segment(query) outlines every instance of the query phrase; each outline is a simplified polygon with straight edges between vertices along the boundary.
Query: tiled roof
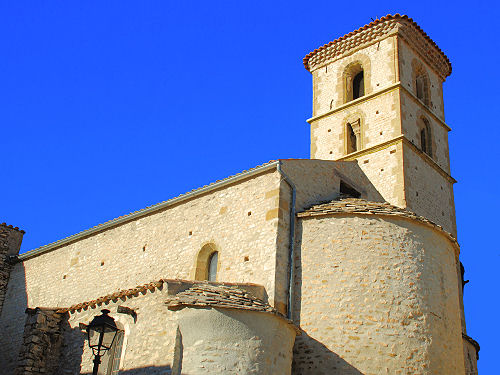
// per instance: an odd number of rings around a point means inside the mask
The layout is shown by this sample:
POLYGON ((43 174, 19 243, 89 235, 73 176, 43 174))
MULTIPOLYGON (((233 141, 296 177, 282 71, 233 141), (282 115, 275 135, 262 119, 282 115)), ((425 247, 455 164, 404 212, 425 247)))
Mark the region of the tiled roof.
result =
POLYGON ((405 15, 396 14, 392 15, 389 14, 345 35, 318 48, 306 55, 303 60, 305 68, 309 71, 313 68, 329 60, 333 59, 342 55, 353 48, 369 43, 381 36, 389 34, 394 28, 398 22, 406 26, 405 35, 408 39, 412 39, 418 48, 422 50, 422 57, 437 68, 445 78, 451 74, 452 67, 448 58, 437 45, 412 19, 405 15), (431 48, 425 46, 425 41, 431 48))
POLYGON ((297 335, 301 334, 300 329, 282 314, 267 303, 256 297, 246 291, 241 289, 236 285, 216 285, 206 282, 202 282, 182 292, 178 293, 167 300, 166 304, 170 310, 177 310, 186 307, 205 307, 234 309, 259 312, 268 313, 275 315, 285 320, 295 331, 297 335))
POLYGON ((200 283, 192 287, 169 298, 166 302, 169 309, 176 309, 184 307, 211 307, 228 308, 267 312, 281 314, 268 304, 252 295, 246 291, 235 286, 219 285, 214 285, 207 283, 200 283))
POLYGON ((25 231, 20 229, 17 227, 13 227, 12 225, 8 225, 4 222, 5 223, 0 223, 0 227, 3 227, 15 230, 20 232, 24 234, 25 232, 25 231))
POLYGON ((93 308, 97 306, 111 301, 115 301, 121 298, 131 297, 140 293, 146 293, 149 289, 149 291, 153 291, 157 288, 162 287, 166 279, 160 279, 160 280, 141 285, 134 288, 124 290, 120 290, 114 293, 98 298, 94 300, 88 301, 73 305, 67 308, 59 308, 56 312, 61 313, 79 311, 84 309, 93 308))
MULTIPOLYGON (((117 300, 123 298, 137 296, 141 293, 145 294, 149 291, 153 291, 164 286, 164 284, 175 284, 179 285, 182 284, 193 285, 201 284, 210 286, 211 285, 206 283, 208 282, 176 279, 159 279, 159 280, 137 286, 133 288, 117 291, 117 292, 100 297, 94 300, 88 301, 73 305, 67 308, 60 308, 56 311, 60 313, 78 311, 84 309, 93 308, 104 303, 117 300)), ((245 284, 239 283, 216 283, 227 288, 250 286, 257 286, 259 285, 246 283, 245 284)), ((242 291, 247 294, 249 292, 242 291)))
POLYGON ((313 217, 329 215, 342 214, 379 215, 388 216, 396 216, 419 221, 433 227, 442 232, 457 246, 459 246, 454 236, 450 233, 444 230, 443 227, 429 220, 410 211, 392 205, 386 202, 373 202, 357 198, 350 198, 340 197, 340 199, 321 204, 315 205, 301 212, 297 213, 297 216, 301 218, 313 217))
POLYGON ((120 224, 165 208, 180 201, 191 198, 210 190, 244 177, 249 174, 256 173, 277 164, 279 160, 273 160, 263 164, 228 177, 203 186, 165 201, 147 207, 113 219, 83 231, 70 236, 29 251, 20 255, 18 259, 23 260, 35 255, 49 251, 69 243, 107 229, 116 225, 120 224))

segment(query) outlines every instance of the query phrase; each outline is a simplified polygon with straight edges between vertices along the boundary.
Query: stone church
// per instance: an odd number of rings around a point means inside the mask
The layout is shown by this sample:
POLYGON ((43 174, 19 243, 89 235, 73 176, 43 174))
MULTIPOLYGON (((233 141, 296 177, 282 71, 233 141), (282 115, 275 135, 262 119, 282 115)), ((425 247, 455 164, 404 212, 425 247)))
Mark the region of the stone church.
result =
POLYGON ((93 356, 86 334, 90 321, 107 308, 118 329, 112 346, 101 359, 99 374, 292 374, 296 375, 343 374, 371 375, 390 374, 477 374, 478 343, 467 335, 463 308, 464 268, 460 262, 448 144, 449 126, 445 123, 442 84, 451 73, 451 63, 438 46, 412 19, 398 14, 382 17, 309 53, 302 62, 312 76, 311 159, 289 159, 272 161, 19 255, 24 230, 4 224, 0 225, 0 374, 88 374, 93 372, 93 356))

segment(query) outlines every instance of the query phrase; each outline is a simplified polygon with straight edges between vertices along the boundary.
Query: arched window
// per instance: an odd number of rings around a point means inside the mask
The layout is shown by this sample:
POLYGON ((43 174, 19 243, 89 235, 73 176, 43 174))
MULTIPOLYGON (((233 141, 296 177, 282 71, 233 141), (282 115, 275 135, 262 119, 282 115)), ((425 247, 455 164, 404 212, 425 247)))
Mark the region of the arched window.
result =
POLYGON ((426 130, 425 128, 420 130, 420 134, 421 150, 426 153, 428 152, 427 147, 427 128, 426 130))
POLYGON ((364 70, 360 62, 349 65, 346 69, 344 74, 345 80, 345 103, 359 98, 365 95, 364 70))
POLYGON ((351 124, 347 123, 347 154, 352 153, 357 151, 357 138, 355 134, 351 124))
POLYGON ((429 76, 422 63, 414 59, 413 64, 413 72, 415 89, 415 93, 418 99, 422 101, 426 106, 430 106, 431 101, 430 98, 430 91, 429 76))
POLYGON ((195 275, 194 276, 195 280, 201 280, 216 281, 219 262, 218 264, 219 253, 216 245, 212 243, 208 243, 203 246, 199 252, 197 256, 196 263, 195 275))
POLYGON ((431 157, 432 157, 432 149, 431 128, 429 122, 426 118, 422 117, 421 117, 418 122, 417 124, 419 129, 420 147, 421 151, 422 151, 431 157))
POLYGON ((361 132, 360 119, 354 120, 356 121, 351 121, 346 124, 345 135, 346 155, 357 151, 361 149, 361 138, 360 134, 361 132))
POLYGON ((218 253, 219 252, 215 251, 210 256, 208 263, 207 275, 207 279, 210 281, 216 281, 217 272, 218 260, 218 253))
POLYGON ((107 367, 106 375, 116 375, 119 373, 120 361, 123 347, 124 331, 120 330, 117 334, 115 338, 112 346, 108 353, 109 357, 107 367))
POLYGON ((354 100, 363 96, 364 96, 364 73, 362 70, 354 76, 352 83, 353 100, 354 100))

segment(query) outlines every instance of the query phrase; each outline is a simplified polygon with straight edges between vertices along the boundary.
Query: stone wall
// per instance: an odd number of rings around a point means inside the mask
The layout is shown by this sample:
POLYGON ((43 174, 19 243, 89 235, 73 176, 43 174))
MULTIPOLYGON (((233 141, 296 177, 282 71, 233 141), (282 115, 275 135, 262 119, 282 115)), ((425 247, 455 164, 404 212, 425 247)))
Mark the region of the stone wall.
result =
POLYGON ((313 79, 313 116, 321 115, 343 104, 344 104, 344 90, 345 72, 349 66, 358 62, 362 64, 364 70, 365 96, 396 82, 395 45, 395 39, 392 35, 382 40, 369 46, 344 57, 331 62, 327 65, 312 71, 313 79))
POLYGON ((19 252, 24 232, 16 227, 9 226, 4 223, 0 224, 0 315, 1 315, 6 293, 12 267, 16 257, 19 252))
POLYGON ((11 369, 11 363, 17 358, 24 321, 24 308, 40 306, 64 307, 162 278, 181 279, 193 279, 198 252, 207 243, 214 243, 219 252, 219 265, 218 280, 233 282, 254 282, 265 286, 271 304, 285 305, 286 301, 275 301, 276 242, 279 217, 275 214, 276 196, 269 196, 268 192, 279 189, 280 177, 275 168, 241 182, 208 193, 183 203, 94 234, 75 242, 27 259, 14 266, 8 288, 8 295, 0 323, 0 329, 4 331, 0 338, 0 346, 5 349, 0 353, 0 365, 11 369))
POLYGON ((336 160, 347 155, 346 148, 346 123, 360 119, 360 128, 361 146, 359 150, 369 148, 393 139, 401 134, 399 90, 395 89, 383 92, 377 88, 380 93, 367 99, 364 97, 360 98, 324 117, 310 120, 311 126, 311 158, 327 160, 336 160))
POLYGON ((63 339, 62 330, 62 326, 67 316, 59 313, 52 309, 26 309, 27 316, 22 340, 22 344, 18 359, 17 367, 14 374, 18 375, 41 374, 56 374, 59 367, 61 350, 63 339))
POLYGON ((417 222, 396 217, 342 215, 300 219, 298 229, 295 276, 296 297, 293 314, 305 333, 296 339, 294 359, 294 374, 335 374, 378 375, 382 373, 395 374, 399 373, 456 375, 464 373, 459 296, 456 267, 457 251, 454 244, 440 232, 417 222))
MULTIPOLYGON (((7 349, 0 354, 0 363, 8 366, 16 357, 20 346, 25 307, 48 306, 63 307, 159 279, 194 279, 198 252, 206 243, 213 243, 219 252, 218 281, 233 282, 250 282, 264 285, 270 304, 282 313, 286 312, 288 289, 289 223, 292 191, 275 168, 247 179, 143 217, 124 223, 55 249, 26 259, 14 267, 8 289, 9 297, 5 307, 5 313, 0 322, 0 327, 7 335, 0 337, 0 344, 7 349)), ((330 161, 284 160, 283 167, 298 186, 298 204, 302 207, 337 197, 340 179, 335 170, 336 163, 330 161)), ((364 179, 359 169, 353 178, 360 183, 364 179)), ((356 170, 355 165, 349 166, 344 163, 343 170, 356 170)))
POLYGON ((406 207, 410 210, 442 226, 447 231, 451 233, 456 237, 457 233, 455 211, 453 187, 453 183, 435 168, 433 168, 431 162, 426 161, 426 155, 423 155, 421 151, 409 144, 403 144, 403 159, 405 171, 405 195, 406 207))
MULTIPOLYGON (((101 303, 85 304, 78 308, 70 308, 68 323, 63 331, 64 341, 61 352, 59 372, 65 374, 92 373, 93 357, 81 325, 86 325, 105 308, 111 311, 109 315, 115 319, 119 328, 124 331, 124 339, 120 359, 120 374, 201 374, 205 373, 272 374, 280 374, 289 373, 291 364, 293 343, 296 333, 294 329, 285 319, 270 313, 221 308, 203 307, 196 308, 186 307, 180 310, 170 310, 166 303, 179 292, 191 287, 193 283, 171 280, 165 280, 151 287, 140 289, 135 293, 103 299, 101 303), (119 306, 128 308, 129 313, 125 313, 119 306)), ((236 285, 241 289, 255 294, 262 298, 265 294, 264 288, 254 285, 236 285)), ((109 356, 104 356, 100 367, 104 372, 111 363, 109 356)))
POLYGON ((432 112, 436 114, 440 119, 444 121, 444 108, 443 101, 442 80, 415 50, 403 38, 399 38, 398 49, 400 80, 402 85, 416 96, 416 89, 414 80, 415 76, 414 71, 415 60, 418 60, 424 67, 428 74, 429 80, 430 98, 431 104, 430 108, 432 112))

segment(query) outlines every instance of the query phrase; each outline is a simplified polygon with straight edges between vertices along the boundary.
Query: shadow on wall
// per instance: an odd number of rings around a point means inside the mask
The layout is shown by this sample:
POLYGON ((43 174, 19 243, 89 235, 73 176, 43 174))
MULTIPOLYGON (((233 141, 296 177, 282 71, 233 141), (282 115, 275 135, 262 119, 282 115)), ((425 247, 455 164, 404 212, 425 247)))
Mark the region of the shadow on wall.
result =
POLYGON ((379 202, 384 202, 385 200, 379 192, 360 167, 357 161, 338 161, 335 165, 335 174, 337 174, 339 178, 357 189, 359 189, 363 199, 379 202))
MULTIPOLYGON (((337 354, 329 349, 323 344, 310 336, 303 330, 301 335, 296 337, 293 352, 292 374, 296 374, 333 375, 337 374, 348 375, 362 375, 364 374, 344 360, 337 354)), ((293 312, 293 320, 296 325, 300 327, 301 317, 302 283, 302 271, 301 246, 302 220, 297 221, 297 239, 295 251, 294 287, 293 312)))
POLYGON ((8 280, 3 306, 1 306, 0 323, 0 355, 0 367, 5 374, 9 374, 13 373, 18 361, 18 356, 22 342, 26 319, 26 310, 28 306, 27 299, 25 269, 23 263, 20 262, 12 266, 8 280))
POLYGON ((347 362, 338 355, 330 350, 320 342, 311 337, 302 330, 302 334, 296 338, 294 349, 292 368, 292 374, 337 375, 362 375, 364 374, 347 362))
POLYGON ((63 345, 60 355, 60 364, 58 373, 63 374, 79 374, 81 368, 84 346, 86 344, 85 337, 85 333, 78 327, 72 328, 66 319, 62 325, 63 345))
MULTIPOLYGON (((171 375, 172 371, 171 367, 169 365, 165 366, 149 366, 138 368, 127 370, 123 370, 119 371, 119 375, 171 375)), ((81 375, 89 375, 92 373, 85 373, 81 375)), ((188 374, 184 374, 182 375, 186 375, 188 374)))

